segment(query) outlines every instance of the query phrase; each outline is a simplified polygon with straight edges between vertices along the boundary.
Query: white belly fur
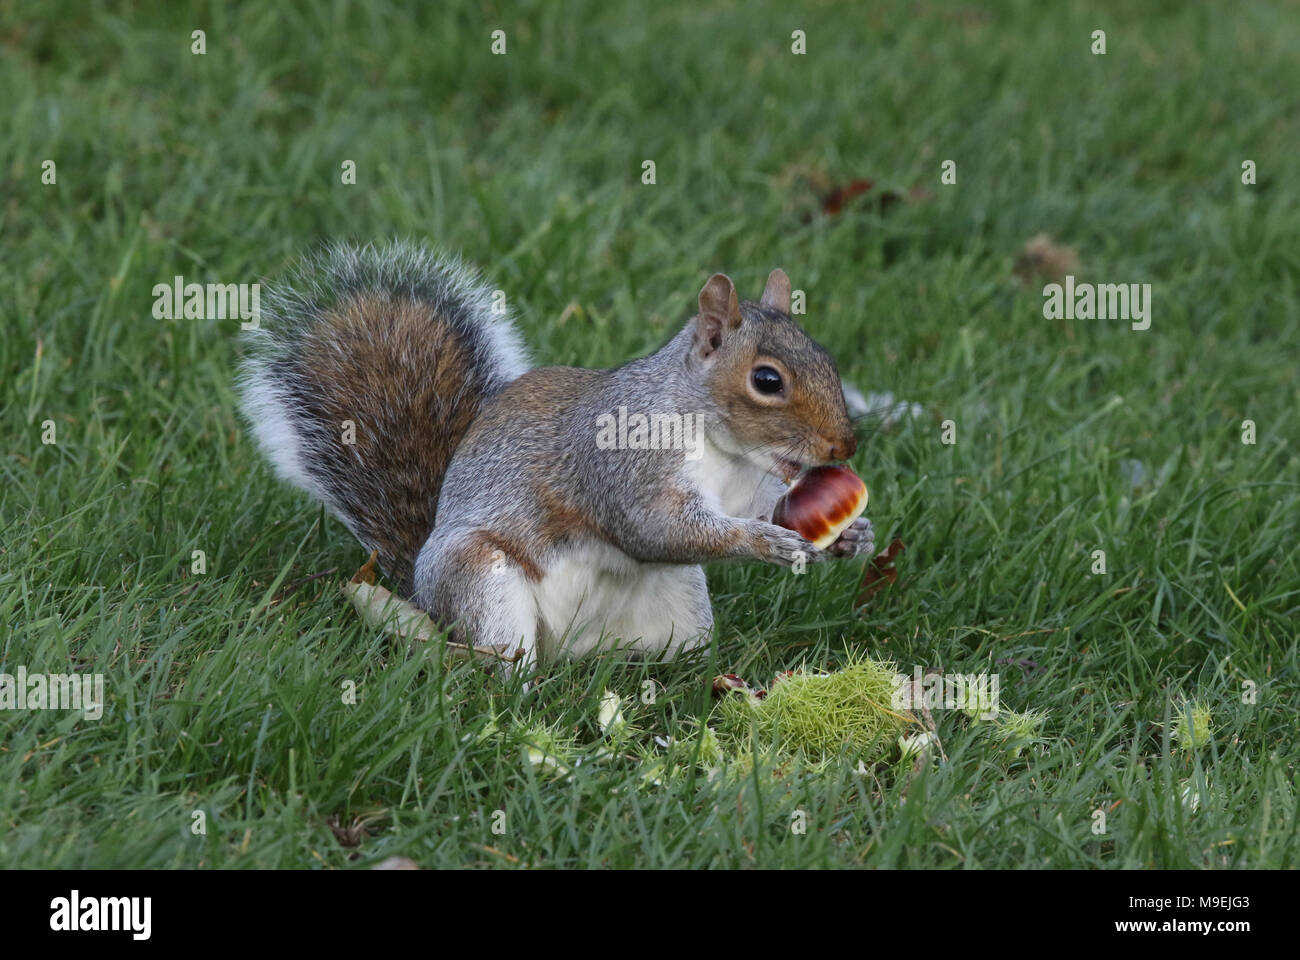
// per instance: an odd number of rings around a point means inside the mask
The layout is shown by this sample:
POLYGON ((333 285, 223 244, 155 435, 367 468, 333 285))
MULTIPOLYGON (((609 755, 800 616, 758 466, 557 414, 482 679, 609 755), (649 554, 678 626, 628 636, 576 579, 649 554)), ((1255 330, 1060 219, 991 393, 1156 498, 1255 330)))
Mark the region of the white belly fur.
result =
POLYGON ((713 624, 703 572, 699 566, 639 563, 608 544, 590 544, 552 562, 541 581, 531 587, 540 619, 538 640, 541 654, 548 659, 561 655, 580 657, 597 649, 621 647, 658 655, 667 650, 669 656, 707 641, 713 624))
MULTIPOLYGON (((609 544, 597 543, 581 547, 552 562, 541 581, 531 587, 539 618, 538 642, 541 654, 549 659, 561 653, 577 657, 601 648, 626 647, 652 654, 675 653, 706 642, 713 626, 703 569, 696 565, 640 564, 609 544)), ((706 438, 699 459, 686 461, 690 479, 710 506, 727 517, 769 517, 785 488, 780 480, 749 460, 724 450, 706 438)))

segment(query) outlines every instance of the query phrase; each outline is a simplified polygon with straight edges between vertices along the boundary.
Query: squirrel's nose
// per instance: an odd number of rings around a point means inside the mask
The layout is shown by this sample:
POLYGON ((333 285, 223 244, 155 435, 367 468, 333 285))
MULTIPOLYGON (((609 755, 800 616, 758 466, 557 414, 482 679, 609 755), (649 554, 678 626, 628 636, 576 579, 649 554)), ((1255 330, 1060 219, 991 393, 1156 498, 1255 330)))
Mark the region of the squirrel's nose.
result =
POLYGON ((838 441, 830 443, 827 458, 831 461, 846 460, 853 455, 856 450, 857 444, 856 437, 851 432, 844 434, 838 441))

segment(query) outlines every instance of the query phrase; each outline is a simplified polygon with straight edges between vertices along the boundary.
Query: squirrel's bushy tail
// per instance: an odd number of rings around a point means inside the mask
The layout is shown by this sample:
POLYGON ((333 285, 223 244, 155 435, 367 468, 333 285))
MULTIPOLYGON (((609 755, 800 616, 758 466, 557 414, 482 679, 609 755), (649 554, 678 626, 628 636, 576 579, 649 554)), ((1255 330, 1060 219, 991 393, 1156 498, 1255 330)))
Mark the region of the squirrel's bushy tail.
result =
POLYGON ((406 242, 377 246, 335 245, 304 259, 286 280, 262 287, 259 327, 247 334, 249 347, 239 382, 243 409, 258 444, 280 477, 320 499, 368 549, 377 550, 385 571, 409 591, 415 556, 432 530, 440 484, 454 451, 486 399, 528 369, 525 354, 508 316, 493 310, 492 291, 458 261, 406 242))

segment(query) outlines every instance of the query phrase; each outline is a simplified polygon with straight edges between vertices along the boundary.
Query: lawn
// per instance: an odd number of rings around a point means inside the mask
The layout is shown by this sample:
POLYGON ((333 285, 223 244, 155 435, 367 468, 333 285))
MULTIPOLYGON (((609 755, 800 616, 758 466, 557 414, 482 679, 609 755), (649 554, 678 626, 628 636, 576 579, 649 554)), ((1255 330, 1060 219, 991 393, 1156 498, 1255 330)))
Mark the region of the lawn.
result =
POLYGON ((455 3, 375 3, 0 5, 0 86, 5 92, 0 214, 0 671, 103 674, 104 711, 0 710, 0 867, 365 868, 397 854, 426 867, 1286 867, 1299 861, 1299 444, 1300 10, 1294 3, 906 3, 455 3), (865 416, 853 466, 868 482, 878 545, 904 540, 896 582, 857 606, 865 560, 816 566, 803 575, 753 564, 709 568, 718 628, 708 650, 674 663, 635 663, 618 654, 550 667, 529 689, 365 628, 336 587, 366 558, 342 525, 271 476, 235 411, 238 320, 154 318, 155 283, 254 283, 325 240, 412 237, 464 254, 505 292, 538 362, 606 367, 659 347, 686 320, 703 279, 722 269, 752 298, 776 265, 806 294, 805 327, 834 353, 847 383, 921 406, 899 423, 865 416), (997 673, 1003 710, 1039 712, 1040 734, 1017 753, 959 711, 935 711, 939 741, 916 760, 777 760, 760 748, 712 769, 683 745, 714 710, 709 679, 730 671, 762 686, 786 668, 833 669, 860 655, 947 673, 997 673), (1040 233, 1074 252, 1079 282, 1151 284, 1150 322, 1045 318, 1042 274, 1016 278, 1021 249, 1040 233), (606 689, 624 697, 625 734, 607 751, 597 717, 606 689), (561 739, 569 775, 528 758, 543 735, 561 739), (1194 743, 1172 732, 1192 705, 1210 712, 1210 732, 1194 743), (872 186, 835 208, 830 192, 867 179, 872 186))

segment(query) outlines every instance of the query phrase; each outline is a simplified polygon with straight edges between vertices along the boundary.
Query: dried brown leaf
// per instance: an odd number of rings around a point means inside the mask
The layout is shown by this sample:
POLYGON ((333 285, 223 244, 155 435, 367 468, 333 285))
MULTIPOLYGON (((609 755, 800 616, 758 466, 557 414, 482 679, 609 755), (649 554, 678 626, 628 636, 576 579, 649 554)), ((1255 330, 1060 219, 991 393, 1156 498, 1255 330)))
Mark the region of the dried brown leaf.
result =
POLYGON ((1013 272, 1023 287, 1028 288, 1042 281, 1054 282, 1079 269, 1079 259, 1075 250, 1067 245, 1057 243, 1048 234, 1040 233, 1031 238, 1025 245, 1013 266, 1013 272))
POLYGON ((863 577, 862 588, 857 599, 857 605, 863 605, 888 584, 894 584, 899 573, 893 564, 896 557, 905 549, 905 545, 899 538, 895 538, 886 550, 874 557, 868 564, 863 577))

